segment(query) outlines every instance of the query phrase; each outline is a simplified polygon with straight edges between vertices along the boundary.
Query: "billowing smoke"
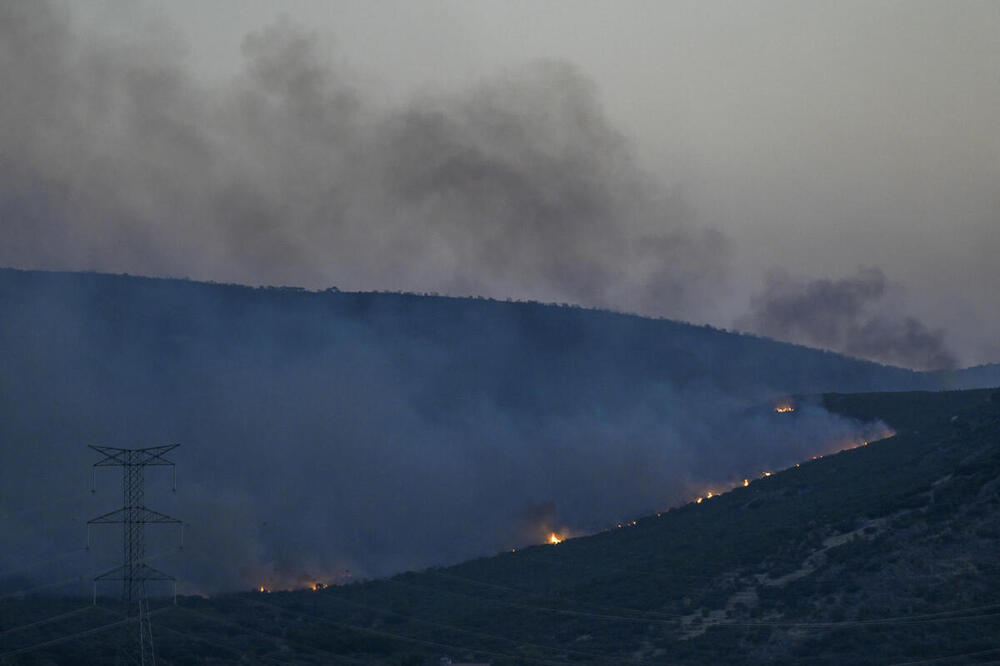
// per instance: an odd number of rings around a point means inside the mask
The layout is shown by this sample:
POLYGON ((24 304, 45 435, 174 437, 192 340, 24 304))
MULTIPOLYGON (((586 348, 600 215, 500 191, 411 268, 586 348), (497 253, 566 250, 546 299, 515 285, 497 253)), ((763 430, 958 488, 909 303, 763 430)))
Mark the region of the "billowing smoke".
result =
POLYGON ((753 299, 751 311, 737 322, 738 327, 778 339, 837 351, 855 356, 916 369, 942 369, 955 367, 955 359, 944 343, 944 333, 940 330, 931 330, 914 317, 898 314, 887 295, 889 283, 879 268, 864 268, 854 276, 837 280, 819 279, 808 281, 795 278, 782 271, 773 271, 769 274, 764 292, 753 299))
MULTIPOLYGON (((314 37, 285 20, 245 37, 243 73, 222 87, 207 89, 184 69, 167 37, 136 43, 90 43, 57 8, 43 1, 0 6, 0 155, 0 265, 180 276, 231 282, 439 292, 572 303, 699 321, 720 316, 726 294, 730 245, 720 233, 694 223, 692 211, 677 197, 664 193, 638 165, 630 143, 608 123, 592 84, 570 64, 549 61, 508 69, 458 93, 428 94, 390 107, 380 103, 372 85, 320 58, 314 37)), ((912 318, 877 312, 884 304, 884 277, 871 271, 849 280, 804 283, 775 275, 739 326, 759 333, 913 367, 945 367, 954 363, 939 334, 912 318)))
POLYGON ((458 93, 428 95, 386 109, 371 86, 319 58, 314 38, 285 20, 245 37, 243 73, 223 88, 201 88, 171 53, 169 42, 90 44, 47 2, 7 3, 0 9, 0 83, 5 100, 0 111, 0 265, 65 269, 77 268, 179 276, 257 284, 295 284, 319 288, 402 289, 578 303, 692 318, 721 286, 727 248, 720 234, 691 228, 689 211, 677 199, 661 194, 637 164, 629 143, 609 125, 592 86, 575 67, 561 62, 537 62, 504 71, 458 93))

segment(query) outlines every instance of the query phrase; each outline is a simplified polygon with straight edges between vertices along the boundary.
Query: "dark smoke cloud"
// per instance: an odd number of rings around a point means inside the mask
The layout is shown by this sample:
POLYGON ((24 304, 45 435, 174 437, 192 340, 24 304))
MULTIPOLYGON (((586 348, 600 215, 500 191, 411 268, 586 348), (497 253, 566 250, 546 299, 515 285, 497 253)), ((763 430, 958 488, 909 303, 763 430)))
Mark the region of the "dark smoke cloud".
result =
POLYGON ((660 193, 638 166, 628 142, 608 124, 591 83, 574 67, 561 62, 538 62, 505 71, 458 94, 427 95, 390 109, 376 105, 370 86, 320 59, 314 38, 285 20, 245 37, 243 73, 223 89, 202 89, 165 47, 119 43, 90 44, 47 2, 7 3, 0 9, 0 84, 6 95, 0 114, 0 234, 0 265, 92 269, 189 276, 247 283, 427 290, 570 302, 692 318, 724 282, 726 245, 719 233, 691 229, 691 214, 676 198, 660 193))
POLYGON ((929 329, 916 318, 896 314, 887 295, 888 281, 879 268, 862 269, 854 276, 837 280, 821 279, 809 281, 797 279, 782 271, 771 271, 764 292, 753 299, 751 311, 737 322, 738 327, 778 339, 829 349, 860 357, 916 369, 952 369, 957 361, 945 345, 943 331, 929 329))

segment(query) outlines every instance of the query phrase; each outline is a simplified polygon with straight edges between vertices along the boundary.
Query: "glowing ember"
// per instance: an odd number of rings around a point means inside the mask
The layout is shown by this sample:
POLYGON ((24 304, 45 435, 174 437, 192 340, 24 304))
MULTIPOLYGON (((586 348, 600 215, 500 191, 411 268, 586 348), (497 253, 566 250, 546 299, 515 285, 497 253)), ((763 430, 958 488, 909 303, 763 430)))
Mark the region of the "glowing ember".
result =
POLYGON ((743 481, 743 486, 745 487, 749 486, 749 480, 745 478, 743 481))
POLYGON ((561 543, 563 539, 559 538, 554 532, 549 534, 548 542, 553 545, 561 543))
POLYGON ((772 476, 772 473, 770 472, 764 472, 762 476, 763 477, 768 477, 772 476))
POLYGON ((324 589, 328 586, 324 583, 320 582, 316 582, 312 583, 311 588, 314 591, 319 591, 324 589))
POLYGON ((794 412, 795 408, 789 404, 782 404, 775 407, 775 412, 780 413, 787 413, 794 412))
POLYGON ((697 505, 698 504, 702 503, 704 498, 700 497, 699 496, 696 500, 697 505))
POLYGON ((270 593, 270 589, 265 587, 266 586, 259 586, 258 588, 258 592, 263 594, 270 593))

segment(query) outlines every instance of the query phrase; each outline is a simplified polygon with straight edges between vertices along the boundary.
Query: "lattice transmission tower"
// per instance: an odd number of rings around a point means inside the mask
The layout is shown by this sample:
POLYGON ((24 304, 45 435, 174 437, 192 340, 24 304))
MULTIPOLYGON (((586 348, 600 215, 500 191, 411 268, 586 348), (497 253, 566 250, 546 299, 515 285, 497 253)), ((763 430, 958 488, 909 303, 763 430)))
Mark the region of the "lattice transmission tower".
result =
POLYGON ((93 465, 92 492, 96 490, 96 468, 101 467, 123 467, 123 507, 88 521, 88 548, 90 524, 122 524, 122 564, 93 578, 95 605, 98 582, 122 580, 122 599, 126 618, 136 620, 138 632, 131 621, 125 624, 125 635, 120 656, 125 662, 145 666, 155 666, 155 653, 150 621, 146 585, 147 581, 169 581, 174 583, 174 596, 176 602, 176 579, 146 564, 145 543, 145 525, 153 523, 172 523, 181 525, 181 547, 183 547, 183 523, 179 520, 145 507, 144 484, 145 468, 153 466, 171 466, 173 473, 173 490, 176 491, 176 471, 174 463, 163 456, 180 445, 175 444, 138 449, 125 449, 91 445, 90 448, 105 456, 93 465))

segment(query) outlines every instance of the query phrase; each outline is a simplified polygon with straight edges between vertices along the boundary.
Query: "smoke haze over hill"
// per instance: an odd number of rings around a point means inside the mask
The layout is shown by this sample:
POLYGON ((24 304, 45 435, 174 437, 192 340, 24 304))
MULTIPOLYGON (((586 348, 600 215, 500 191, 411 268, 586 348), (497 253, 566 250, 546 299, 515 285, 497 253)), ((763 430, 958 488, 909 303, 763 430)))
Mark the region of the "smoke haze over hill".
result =
MULTIPOLYGON (((91 444, 131 447, 178 442, 178 494, 168 493, 169 479, 149 471, 147 505, 187 521, 186 552, 166 558, 159 567, 177 572, 190 590, 297 585, 309 577, 330 578, 349 568, 357 577, 445 563, 542 541, 548 528, 579 534, 603 529, 643 512, 657 510, 885 432, 882 427, 839 418, 805 401, 794 414, 775 414, 772 401, 790 391, 932 386, 933 378, 811 350, 699 327, 575 308, 416 296, 299 292, 108 276, 0 271, 0 443, 0 502, 4 508, 5 539, 0 570, 22 567, 83 544, 85 521, 120 503, 120 474, 100 470, 97 496, 89 498, 91 444)), ((117 530, 93 535, 95 550, 45 571, 73 571, 115 563, 117 530)), ((150 528, 150 554, 173 547, 177 536, 150 528)))
MULTIPOLYGON (((638 159, 636 142, 614 125, 592 77, 578 66, 552 58, 507 66, 454 89, 429 91, 386 104, 376 84, 328 54, 318 36, 287 17, 248 33, 242 41, 240 72, 208 86, 181 54, 181 40, 168 28, 135 22, 134 32, 109 39, 85 30, 65 3, 12 3, 0 8, 0 82, 7 93, 0 115, 0 265, 36 268, 108 270, 258 284, 295 284, 314 288, 397 289, 564 302, 727 325, 736 319, 758 332, 915 367, 951 365, 957 353, 923 315, 941 316, 928 303, 915 313, 894 289, 879 292, 879 318, 856 322, 850 312, 835 328, 855 331, 852 335, 818 335, 744 312, 753 280, 744 258, 755 253, 701 213, 712 207, 680 188, 670 189, 638 159)), ((758 307, 771 297, 767 290, 757 298, 758 307)))

